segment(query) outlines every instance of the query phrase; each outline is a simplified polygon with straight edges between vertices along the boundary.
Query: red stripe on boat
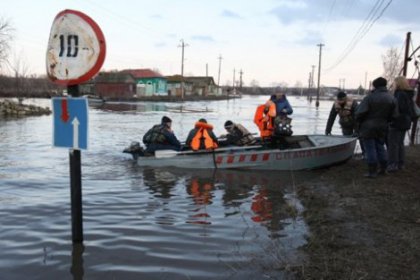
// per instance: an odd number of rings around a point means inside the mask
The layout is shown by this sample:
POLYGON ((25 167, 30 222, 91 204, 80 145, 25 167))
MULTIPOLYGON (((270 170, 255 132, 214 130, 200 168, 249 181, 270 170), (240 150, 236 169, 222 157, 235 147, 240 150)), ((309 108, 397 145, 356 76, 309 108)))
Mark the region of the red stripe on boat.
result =
POLYGON ((245 160, 246 156, 247 155, 240 155, 239 160, 239 162, 243 162, 245 160))
POLYGON ((269 158, 270 153, 269 155, 269 153, 265 153, 264 155, 263 153, 263 158, 262 159, 263 161, 267 161, 269 158))
POLYGON ((233 163, 234 159, 234 156, 233 155, 229 155, 227 159, 227 163, 229 164, 233 163))
POLYGON ((256 161, 258 156, 257 154, 253 154, 252 156, 251 154, 251 161, 256 161))

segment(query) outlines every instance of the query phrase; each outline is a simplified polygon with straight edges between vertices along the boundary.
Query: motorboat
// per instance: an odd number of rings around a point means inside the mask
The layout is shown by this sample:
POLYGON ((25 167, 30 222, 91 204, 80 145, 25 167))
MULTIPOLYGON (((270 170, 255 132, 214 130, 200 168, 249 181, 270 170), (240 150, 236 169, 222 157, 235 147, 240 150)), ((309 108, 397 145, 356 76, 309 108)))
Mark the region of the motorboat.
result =
POLYGON ((238 169, 273 170, 305 170, 318 168, 332 165, 346 161, 352 157, 355 149, 357 138, 353 137, 324 135, 298 135, 294 136, 285 136, 280 138, 281 141, 267 143, 259 139, 258 145, 248 146, 222 146, 218 148, 210 150, 200 150, 196 151, 188 150, 177 151, 173 150, 158 150, 152 155, 145 154, 137 141, 133 143, 123 152, 131 154, 139 166, 148 167, 172 167, 194 169, 238 169))

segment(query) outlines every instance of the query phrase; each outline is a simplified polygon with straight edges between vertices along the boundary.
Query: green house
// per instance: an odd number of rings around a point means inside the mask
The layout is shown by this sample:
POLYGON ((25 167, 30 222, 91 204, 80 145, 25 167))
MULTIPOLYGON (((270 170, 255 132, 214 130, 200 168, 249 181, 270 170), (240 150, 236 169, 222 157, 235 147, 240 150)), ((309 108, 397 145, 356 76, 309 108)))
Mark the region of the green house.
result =
POLYGON ((163 95, 167 95, 167 79, 159 73, 148 69, 127 69, 120 72, 128 73, 135 79, 136 83, 136 92, 137 96, 142 96, 163 95))

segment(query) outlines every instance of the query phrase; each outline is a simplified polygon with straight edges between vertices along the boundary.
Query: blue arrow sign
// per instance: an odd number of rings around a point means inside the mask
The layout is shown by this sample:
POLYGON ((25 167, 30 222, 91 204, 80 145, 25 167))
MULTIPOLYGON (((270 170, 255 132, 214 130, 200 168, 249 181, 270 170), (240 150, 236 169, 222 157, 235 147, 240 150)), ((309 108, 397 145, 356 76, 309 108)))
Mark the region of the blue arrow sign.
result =
POLYGON ((58 97, 52 99, 53 117, 53 146, 58 147, 62 147, 76 149, 87 149, 88 137, 88 106, 87 99, 85 98, 58 97))

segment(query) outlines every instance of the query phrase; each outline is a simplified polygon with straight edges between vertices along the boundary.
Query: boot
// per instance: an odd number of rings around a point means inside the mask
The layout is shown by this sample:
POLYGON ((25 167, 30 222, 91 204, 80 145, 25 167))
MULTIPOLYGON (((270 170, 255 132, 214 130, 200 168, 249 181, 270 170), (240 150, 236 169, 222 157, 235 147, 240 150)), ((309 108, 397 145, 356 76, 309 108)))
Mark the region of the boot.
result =
POLYGON ((387 167, 387 161, 381 161, 380 164, 380 168, 378 174, 381 175, 386 175, 388 174, 387 167))
POLYGON ((377 172, 377 164, 368 164, 368 173, 365 174, 364 177, 369 178, 376 178, 378 173, 377 172))

